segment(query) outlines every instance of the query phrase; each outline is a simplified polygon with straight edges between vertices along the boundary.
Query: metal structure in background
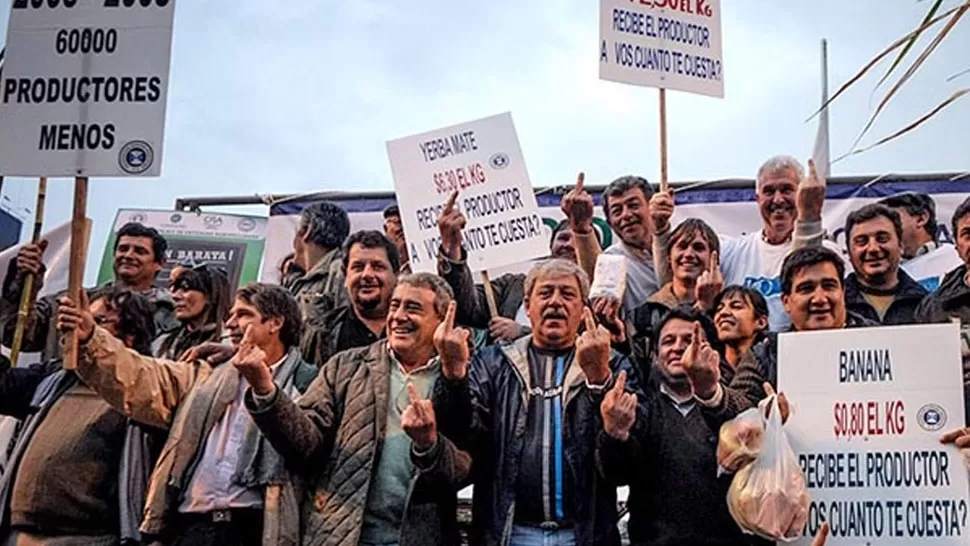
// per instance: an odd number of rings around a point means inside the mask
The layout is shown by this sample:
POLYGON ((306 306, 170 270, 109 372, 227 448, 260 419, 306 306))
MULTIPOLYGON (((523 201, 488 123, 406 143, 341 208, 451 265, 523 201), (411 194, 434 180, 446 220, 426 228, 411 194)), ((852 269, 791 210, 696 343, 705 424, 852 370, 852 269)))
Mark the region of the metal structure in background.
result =
MULTIPOLYGON (((235 196, 212 196, 182 197, 175 200, 174 210, 184 211, 201 212, 203 207, 212 207, 258 205, 270 206, 295 201, 373 199, 393 199, 395 194, 389 191, 359 192, 328 191, 302 194, 259 194, 235 196)), ((970 177, 970 171, 960 173, 942 173, 906 175, 889 173, 878 175, 829 177, 827 185, 834 186, 843 185, 868 186, 877 182, 887 183, 896 182, 938 182, 942 180, 955 181, 970 177)), ((670 188, 676 193, 705 190, 754 188, 755 183, 754 179, 725 179, 718 180, 671 183, 670 188)), ((571 189, 571 185, 535 188, 536 195, 543 194, 563 195, 571 189)), ((599 195, 606 185, 586 185, 590 194, 599 195)))

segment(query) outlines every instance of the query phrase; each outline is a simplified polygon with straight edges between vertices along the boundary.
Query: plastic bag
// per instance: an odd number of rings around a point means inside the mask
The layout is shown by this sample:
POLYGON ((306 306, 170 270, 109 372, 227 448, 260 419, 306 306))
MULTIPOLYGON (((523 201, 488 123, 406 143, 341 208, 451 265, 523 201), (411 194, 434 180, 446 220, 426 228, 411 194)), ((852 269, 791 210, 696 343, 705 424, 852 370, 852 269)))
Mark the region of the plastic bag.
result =
POLYGON ((593 280, 589 295, 590 299, 601 297, 608 297, 622 302, 626 288, 627 268, 626 257, 619 255, 601 254, 597 258, 593 280))
POLYGON ((745 532, 770 540, 789 542, 799 539, 807 522, 810 499, 802 471, 782 425, 782 421, 775 396, 768 398, 769 412, 760 450, 754 461, 741 468, 733 479, 727 495, 728 508, 733 518, 745 532))
POLYGON ((720 430, 716 454, 719 467, 718 477, 726 473, 735 473, 744 466, 754 461, 760 452, 763 441, 765 427, 764 425, 763 412, 758 408, 751 408, 730 421, 723 424, 720 430))

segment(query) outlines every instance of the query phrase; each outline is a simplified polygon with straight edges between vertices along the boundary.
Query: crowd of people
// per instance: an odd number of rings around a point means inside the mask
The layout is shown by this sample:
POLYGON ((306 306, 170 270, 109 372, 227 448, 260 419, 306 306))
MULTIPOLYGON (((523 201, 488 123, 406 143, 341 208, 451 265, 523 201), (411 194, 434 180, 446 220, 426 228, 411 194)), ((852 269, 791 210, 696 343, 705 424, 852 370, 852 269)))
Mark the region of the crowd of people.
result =
MULTIPOLYGON (((281 266, 281 282, 231 287, 226 272, 206 264, 178 264, 165 290, 155 286, 167 245, 157 230, 132 222, 119 231, 114 250, 114 282, 87 290, 77 302, 63 294, 35 300, 26 316, 23 349, 42 353, 42 363, 24 367, 0 366, 0 413, 20 421, 5 453, 0 481, 0 546, 157 544, 166 545, 448 545, 461 543, 456 508, 458 491, 474 484, 470 542, 488 546, 619 545, 617 489, 628 485, 629 542, 654 546, 746 546, 766 543, 738 528, 725 503, 731 476, 719 476, 716 452, 719 426, 768 397, 778 386, 777 333, 957 321, 970 328, 970 198, 951 217, 955 250, 962 260, 931 292, 907 273, 907 263, 954 247, 938 243, 935 205, 927 194, 902 194, 851 212, 845 223, 845 249, 827 240, 821 226, 826 182, 790 156, 768 159, 757 172, 756 197, 764 228, 738 238, 721 237, 700 217, 673 224, 675 197, 636 176, 620 177, 602 191, 603 213, 619 241, 605 250, 593 225, 594 201, 581 180, 561 201, 566 219, 551 232, 548 257, 538 257, 527 272, 492 279, 495 314, 469 268, 461 234, 467 220, 451 198, 439 216, 438 274, 411 273, 398 209, 384 211, 385 229, 352 232, 348 214, 333 202, 317 202, 302 210, 291 253, 281 266), (624 294, 589 296, 600 252, 626 260, 624 294), (74 367, 62 359, 64 337, 77 336, 80 354, 74 367)), ((11 345, 26 275, 43 275, 45 243, 24 245, 4 277, 0 313, 2 342, 11 345)), ((940 440, 970 448, 970 432, 960 428, 940 440)))

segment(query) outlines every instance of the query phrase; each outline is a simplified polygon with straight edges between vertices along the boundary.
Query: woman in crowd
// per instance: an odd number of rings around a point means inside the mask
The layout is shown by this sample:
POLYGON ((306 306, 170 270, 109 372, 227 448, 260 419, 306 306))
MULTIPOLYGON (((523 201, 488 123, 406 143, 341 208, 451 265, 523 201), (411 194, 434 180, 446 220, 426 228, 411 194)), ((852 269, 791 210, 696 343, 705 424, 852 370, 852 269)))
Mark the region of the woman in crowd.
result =
POLYGON ((223 325, 227 317, 231 303, 231 292, 227 275, 223 270, 203 264, 180 271, 173 279, 171 291, 175 306, 175 314, 181 326, 175 331, 158 336, 153 344, 153 354, 157 357, 176 361, 184 352, 207 341, 219 342, 221 338, 223 325))

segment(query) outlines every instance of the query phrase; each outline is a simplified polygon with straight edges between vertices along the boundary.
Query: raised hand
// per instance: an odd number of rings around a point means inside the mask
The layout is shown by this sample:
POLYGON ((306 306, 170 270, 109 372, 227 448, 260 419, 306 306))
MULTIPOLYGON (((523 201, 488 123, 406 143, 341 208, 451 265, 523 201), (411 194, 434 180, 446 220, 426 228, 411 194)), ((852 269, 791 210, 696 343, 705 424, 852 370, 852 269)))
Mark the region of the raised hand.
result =
POLYGON ((810 159, 808 162, 809 170, 808 176, 803 180, 799 184, 796 196, 796 208, 799 221, 806 222, 811 222, 820 221, 822 217, 822 209, 824 204, 826 189, 826 181, 818 175, 814 161, 810 159))
POLYGON ((578 338, 576 344, 576 358, 589 383, 599 385, 607 381, 610 375, 609 363, 611 348, 611 334, 605 327, 597 325, 590 309, 586 307, 583 312, 585 330, 578 338))
POLYGON ((401 426, 403 430, 411 439, 415 447, 420 451, 427 451, 434 447, 437 441, 436 419, 432 402, 419 396, 413 383, 408 383, 410 403, 401 416, 401 426))
POLYGON ((65 296, 58 299, 56 326, 65 336, 76 331, 78 342, 84 343, 90 339, 96 326, 96 322, 90 310, 89 300, 86 291, 82 289, 80 293, 80 301, 77 306, 70 297, 65 296))
POLYGON ((716 350, 711 346, 704 336, 700 323, 695 321, 691 341, 684 353, 681 360, 693 390, 694 394, 704 399, 709 399, 715 395, 720 378, 720 357, 716 350))
POLYGON ((651 198, 649 204, 649 212, 653 233, 665 233, 670 227, 670 220, 674 212, 675 205, 673 195, 670 190, 656 192, 651 198))
POLYGON ((719 267, 719 253, 715 251, 711 253, 708 268, 699 277, 695 289, 695 299, 699 308, 705 312, 710 311, 713 307, 715 298, 724 289, 724 279, 719 267))
POLYGON ((625 371, 621 371, 612 389, 607 392, 600 406, 600 410, 603 421, 605 432, 614 439, 621 441, 627 440, 636 420, 637 399, 635 394, 624 392, 627 375, 625 371))
POLYGON ((48 244, 47 240, 43 240, 36 244, 27 244, 21 247, 17 254, 16 262, 18 271, 22 273, 39 274, 43 267, 43 256, 48 244))
POLYGON ((829 533, 830 527, 828 522, 824 522, 821 526, 813 541, 811 546, 825 546, 829 533))
POLYGON ((455 205, 459 193, 456 189, 452 194, 439 215, 438 224, 442 247, 449 258, 456 261, 461 259, 462 231, 465 228, 467 221, 464 215, 455 205))
POLYGON ((589 233, 593 230, 592 222, 594 211, 594 202, 592 196, 584 190, 584 182, 585 176, 582 172, 577 175, 577 183, 561 200, 561 209, 563 213, 569 221, 571 230, 578 233, 589 233))
POLYGON ((514 320, 499 316, 495 316, 490 319, 489 324, 489 333, 493 340, 503 342, 511 342, 523 335, 523 327, 514 320))
POLYGON ((272 374, 266 363, 266 353, 251 340, 251 329, 247 327, 242 340, 236 353, 231 362, 250 385, 255 393, 259 395, 268 395, 275 389, 275 385, 272 374))
POLYGON ((470 335, 469 331, 463 328, 455 328, 454 323, 457 304, 453 300, 449 305, 444 320, 436 329, 433 340, 436 350, 441 362, 442 373, 448 380, 461 380, 466 377, 470 355, 468 340, 470 335))
POLYGON ((595 320, 609 331, 614 341, 620 343, 625 342, 625 325, 619 314, 621 302, 615 298, 608 296, 602 296, 591 299, 592 310, 595 320))

